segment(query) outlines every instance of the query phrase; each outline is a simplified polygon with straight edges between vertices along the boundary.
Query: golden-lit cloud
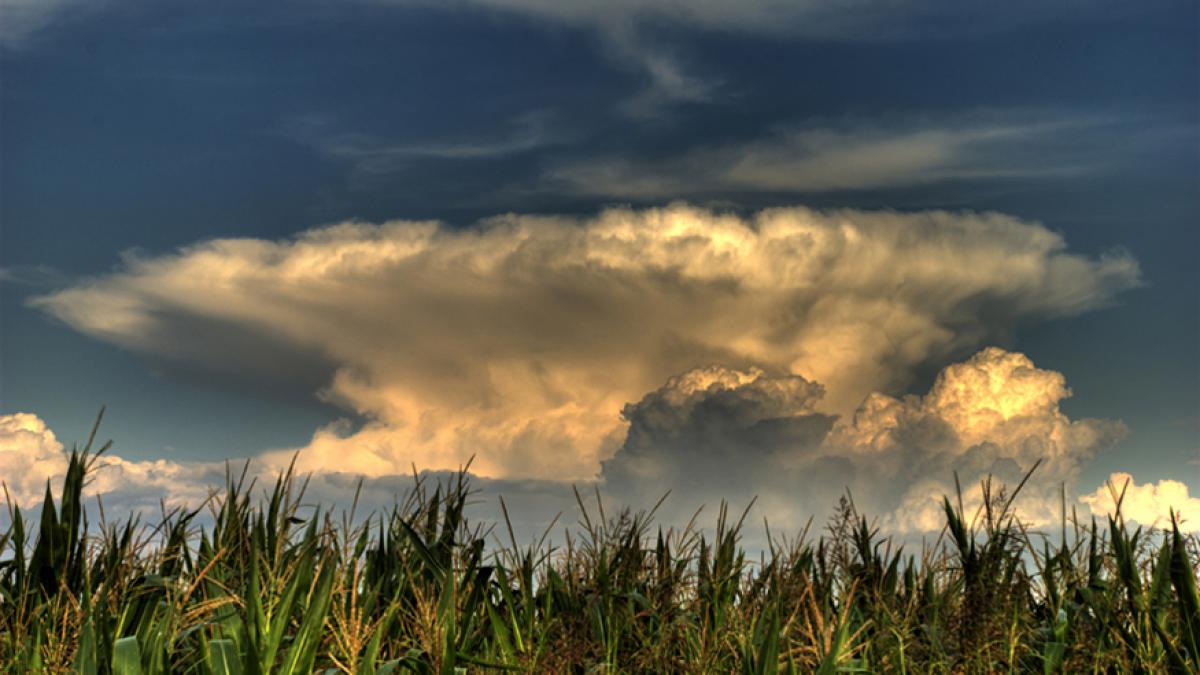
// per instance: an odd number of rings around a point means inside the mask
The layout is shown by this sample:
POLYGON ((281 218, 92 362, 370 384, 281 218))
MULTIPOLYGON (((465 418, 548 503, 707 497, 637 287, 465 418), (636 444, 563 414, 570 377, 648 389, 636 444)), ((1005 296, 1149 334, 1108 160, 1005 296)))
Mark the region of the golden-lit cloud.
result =
POLYGON ((899 399, 876 394, 869 396, 850 424, 835 431, 830 445, 847 453, 872 453, 904 489, 901 508, 895 510, 895 525, 901 529, 923 530, 942 519, 942 496, 954 494, 953 471, 960 475, 964 488, 964 503, 978 506, 982 497, 979 482, 988 475, 1012 489, 1037 462, 1041 464, 1017 501, 1018 513, 1033 525, 1053 522, 1061 516, 1061 485, 1072 491, 1083 465, 1099 450, 1109 447, 1126 434, 1121 422, 1094 419, 1070 420, 1060 409, 1060 402, 1071 395, 1062 373, 1038 368, 1027 356, 992 347, 982 350, 966 361, 945 367, 926 396, 899 399))
MULTIPOLYGON (((326 377, 322 396, 367 420, 360 430, 332 427, 318 431, 300 459, 301 469, 349 471, 375 476, 408 472, 411 466, 452 470, 473 456, 481 476, 590 479, 623 442, 622 408, 678 373, 710 364, 801 376, 825 388, 819 411, 848 415, 870 391, 901 392, 916 369, 940 363, 1005 333, 1022 320, 1079 313, 1102 305, 1139 281, 1138 264, 1123 252, 1095 258, 1068 253, 1062 237, 1035 223, 993 213, 817 211, 801 208, 769 209, 747 217, 681 205, 646 210, 612 209, 590 218, 506 215, 460 229, 433 222, 346 223, 310 230, 291 240, 225 239, 202 242, 166 256, 127 256, 123 269, 33 301, 77 330, 140 353, 212 369, 275 373, 307 382, 326 377)), ((289 450, 267 457, 280 465, 291 455, 289 450)))
POLYGON ((1105 485, 1099 486, 1093 493, 1081 496, 1081 501, 1088 505, 1093 514, 1099 516, 1116 515, 1116 500, 1120 499, 1120 512, 1124 519, 1147 526, 1160 527, 1170 527, 1172 510, 1181 521, 1181 529, 1188 531, 1200 531, 1200 498, 1190 497, 1187 485, 1177 480, 1161 480, 1156 483, 1137 484, 1132 475, 1125 472, 1118 472, 1110 475, 1105 485))

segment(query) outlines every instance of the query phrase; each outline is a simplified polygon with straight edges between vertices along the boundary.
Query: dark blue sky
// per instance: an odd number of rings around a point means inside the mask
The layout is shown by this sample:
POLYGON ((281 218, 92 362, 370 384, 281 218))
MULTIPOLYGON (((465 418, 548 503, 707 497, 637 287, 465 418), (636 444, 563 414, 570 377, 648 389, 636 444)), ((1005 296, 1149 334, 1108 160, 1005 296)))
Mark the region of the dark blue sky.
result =
POLYGON ((952 14, 937 3, 923 3, 919 19, 883 16, 896 30, 846 21, 827 31, 761 24, 634 11, 610 21, 544 11, 458 4, 446 10, 402 3, 108 3, 96 8, 69 2, 50 5, 3 34, 0 104, 0 412, 36 411, 65 439, 81 438, 99 404, 111 408, 107 430, 128 457, 189 459, 245 456, 265 448, 303 445, 317 426, 349 414, 314 397, 320 382, 238 376, 149 358, 74 332, 25 301, 117 267, 125 250, 157 254, 215 237, 282 238, 321 224, 346 220, 439 219, 460 227, 497 212, 590 214, 609 204, 660 205, 676 199, 746 211, 772 205, 997 211, 1040 222, 1063 235, 1072 251, 1093 255, 1123 247, 1141 264, 1145 285, 1120 295, 1115 306, 1074 317, 1013 326, 1009 345, 1065 375, 1076 395, 1064 407, 1072 417, 1120 418, 1130 427, 1129 437, 1087 469, 1082 484, 1094 485, 1111 471, 1133 469, 1140 479, 1180 478, 1200 490, 1196 459, 1200 446, 1200 299, 1196 267, 1200 245, 1198 16, 1195 2, 1155 2, 1127 10, 1071 2, 1052 12, 1015 4, 1011 16, 952 14), (754 157, 817 130, 835 139, 933 138, 951 158, 901 168, 912 176, 763 182, 710 172, 713 157, 754 157), (1016 130, 989 141, 994 129, 1016 130))

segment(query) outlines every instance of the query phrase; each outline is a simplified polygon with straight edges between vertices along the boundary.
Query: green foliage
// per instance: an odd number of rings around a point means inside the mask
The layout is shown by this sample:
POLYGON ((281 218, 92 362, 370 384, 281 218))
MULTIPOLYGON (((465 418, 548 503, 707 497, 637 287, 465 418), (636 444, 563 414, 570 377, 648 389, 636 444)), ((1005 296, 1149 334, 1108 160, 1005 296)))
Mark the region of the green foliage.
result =
POLYGON ((90 529, 81 502, 86 479, 107 445, 93 452, 91 438, 82 450, 74 450, 57 500, 50 490, 34 527, 10 500, 8 529, 0 534, 0 671, 30 673, 252 675, 319 672, 364 675, 483 672, 712 672, 769 673, 1200 672, 1200 596, 1197 592, 1197 541, 1180 533, 1177 521, 1164 531, 1129 530, 1118 514, 1101 527, 1064 516, 1057 541, 1030 532, 1011 511, 1015 494, 983 484, 983 506, 974 514, 946 498, 944 539, 914 555, 895 547, 845 498, 822 535, 774 542, 762 561, 750 562, 741 543, 746 511, 734 520, 722 504, 711 532, 689 525, 678 531, 653 527, 653 512, 605 514, 599 495, 592 509, 579 497, 582 520, 557 549, 542 541, 521 548, 508 524, 509 544, 486 547, 489 533, 471 525, 464 514, 471 494, 465 473, 437 485, 417 477, 404 502, 359 524, 301 504, 306 482, 288 469, 258 502, 243 467, 209 503, 211 526, 196 526, 198 511, 168 510, 153 528, 135 518, 90 529))

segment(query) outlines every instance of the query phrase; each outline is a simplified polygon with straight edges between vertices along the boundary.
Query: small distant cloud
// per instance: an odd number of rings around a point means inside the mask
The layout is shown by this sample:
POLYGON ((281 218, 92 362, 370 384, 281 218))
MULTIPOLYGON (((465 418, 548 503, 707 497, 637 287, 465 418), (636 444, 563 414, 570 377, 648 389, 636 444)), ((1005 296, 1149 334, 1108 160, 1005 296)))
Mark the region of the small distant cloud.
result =
POLYGON ((10 284, 41 288, 66 286, 71 278, 55 268, 45 265, 20 265, 16 266, 0 267, 0 283, 10 284))
POLYGON ((62 445, 41 418, 29 413, 0 414, 0 475, 9 494, 19 505, 39 501, 44 493, 49 479, 66 474, 67 462, 62 445))
POLYGON ((1187 485, 1177 480, 1161 480, 1155 483, 1138 484, 1133 475, 1125 472, 1118 472, 1110 475, 1105 484, 1098 487, 1093 493, 1082 496, 1080 500, 1089 506, 1092 513, 1099 516, 1116 515, 1119 501, 1121 515, 1127 520, 1134 521, 1144 526, 1169 527, 1172 511, 1182 520, 1181 530, 1200 531, 1200 498, 1190 496, 1187 485))
MULTIPOLYGON (((168 460, 130 461, 112 452, 101 456, 84 491, 88 495, 116 494, 122 508, 156 511, 162 503, 198 505, 207 498, 210 488, 222 484, 223 464, 197 462, 179 463, 168 460)), ((48 486, 57 496, 69 462, 69 453, 53 432, 38 415, 30 413, 18 412, 0 415, 0 474, 10 497, 20 506, 25 507, 40 503, 48 486)))
POLYGON ((1191 415, 1172 420, 1169 424, 1172 427, 1185 429, 1200 432, 1200 414, 1195 415, 1191 415))

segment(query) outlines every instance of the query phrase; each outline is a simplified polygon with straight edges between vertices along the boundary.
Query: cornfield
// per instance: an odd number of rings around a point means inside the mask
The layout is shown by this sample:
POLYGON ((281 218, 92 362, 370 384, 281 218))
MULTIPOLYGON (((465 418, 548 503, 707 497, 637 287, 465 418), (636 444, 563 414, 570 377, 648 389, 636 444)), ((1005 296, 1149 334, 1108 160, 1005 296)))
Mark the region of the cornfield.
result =
POLYGON ((1200 600, 1196 585, 1198 542, 1173 523, 1162 531, 1128 527, 1118 515, 1098 524, 1064 516, 1061 536, 1052 541, 1027 529, 1011 509, 1016 490, 986 489, 982 508, 968 513, 952 495, 944 501, 945 527, 937 544, 910 554, 884 537, 845 499, 825 527, 779 541, 761 556, 750 557, 741 543, 745 516, 720 508, 714 527, 656 528, 651 511, 607 513, 580 500, 581 520, 559 544, 518 545, 516 537, 470 524, 464 513, 472 491, 465 471, 449 481, 414 480, 413 489, 390 510, 357 520, 300 507, 305 481, 288 470, 258 500, 245 472, 230 472, 224 489, 198 510, 169 510, 152 526, 132 516, 119 523, 88 524, 82 502, 83 488, 107 445, 93 452, 91 440, 72 454, 57 503, 49 487, 37 523, 29 522, 9 499, 7 529, 0 536, 0 662, 5 672, 245 675, 301 673, 624 672, 755 673, 1200 672, 1200 600))

